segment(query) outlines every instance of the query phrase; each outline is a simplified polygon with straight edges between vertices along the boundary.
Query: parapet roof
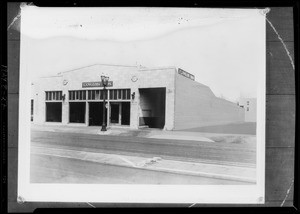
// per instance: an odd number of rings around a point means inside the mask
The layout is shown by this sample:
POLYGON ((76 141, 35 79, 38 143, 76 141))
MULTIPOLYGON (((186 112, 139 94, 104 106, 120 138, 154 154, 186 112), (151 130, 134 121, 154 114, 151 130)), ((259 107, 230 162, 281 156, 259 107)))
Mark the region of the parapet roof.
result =
POLYGON ((70 72, 78 70, 85 68, 99 65, 102 66, 110 66, 123 67, 127 67, 136 68, 140 71, 147 70, 154 70, 165 69, 169 69, 171 68, 178 69, 174 66, 158 67, 151 67, 149 68, 144 66, 138 65, 125 65, 109 64, 91 64, 93 65, 89 65, 73 69, 65 71, 59 72, 58 75, 60 75, 64 73, 70 72))

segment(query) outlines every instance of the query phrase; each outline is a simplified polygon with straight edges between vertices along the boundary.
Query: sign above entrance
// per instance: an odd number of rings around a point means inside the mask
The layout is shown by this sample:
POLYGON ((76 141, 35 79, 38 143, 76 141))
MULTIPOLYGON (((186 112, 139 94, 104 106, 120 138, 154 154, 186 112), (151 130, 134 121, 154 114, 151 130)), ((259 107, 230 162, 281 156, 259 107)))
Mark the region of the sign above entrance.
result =
POLYGON ((195 80, 195 76, 179 68, 178 69, 178 74, 182 74, 181 75, 186 77, 194 81, 195 80))
MULTIPOLYGON (((82 88, 93 87, 103 87, 103 86, 102 82, 98 81, 100 82, 82 82, 82 88)), ((112 87, 113 85, 113 81, 108 81, 108 83, 106 87, 112 87)))

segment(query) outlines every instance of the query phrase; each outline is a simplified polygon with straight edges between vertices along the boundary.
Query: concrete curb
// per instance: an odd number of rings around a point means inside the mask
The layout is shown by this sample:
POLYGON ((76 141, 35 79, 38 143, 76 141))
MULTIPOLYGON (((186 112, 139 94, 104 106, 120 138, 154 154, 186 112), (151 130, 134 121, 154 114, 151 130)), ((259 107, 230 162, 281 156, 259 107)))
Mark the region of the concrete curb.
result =
POLYGON ((151 168, 147 167, 142 169, 149 169, 149 170, 165 172, 171 173, 188 175, 195 176, 207 177, 211 178, 229 180, 238 181, 247 182, 255 184, 256 183, 256 179, 253 179, 244 177, 225 175, 213 173, 198 172, 186 170, 180 170, 168 168, 164 168, 158 167, 151 168))

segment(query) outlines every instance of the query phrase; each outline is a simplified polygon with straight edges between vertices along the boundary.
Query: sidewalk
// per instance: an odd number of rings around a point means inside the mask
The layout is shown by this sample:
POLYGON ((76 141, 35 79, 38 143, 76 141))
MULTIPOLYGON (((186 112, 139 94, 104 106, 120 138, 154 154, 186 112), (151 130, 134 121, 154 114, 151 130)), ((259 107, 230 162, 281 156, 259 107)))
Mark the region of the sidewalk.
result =
POLYGON ((90 134, 108 135, 127 136, 143 137, 150 138, 162 139, 185 140, 202 141, 207 142, 215 142, 204 136, 198 133, 192 132, 191 133, 187 132, 167 131, 155 129, 140 129, 136 130, 128 128, 110 127, 105 132, 101 131, 101 127, 76 125, 74 126, 52 125, 37 125, 31 124, 32 130, 39 131, 63 132, 75 133, 90 134))
MULTIPOLYGON (((95 126, 91 126, 75 125, 71 126, 59 125, 37 125, 31 124, 32 130, 37 131, 63 132, 70 133, 94 134, 95 135, 110 135, 121 136, 136 137, 153 138, 158 139, 181 140, 197 141, 206 142, 212 142, 210 143, 218 142, 213 139, 218 139, 218 137, 227 137, 227 138, 235 136, 236 137, 240 137, 241 135, 228 134, 208 133, 197 132, 177 131, 166 131, 158 129, 143 128, 141 129, 135 129, 116 127, 109 127, 106 132, 101 132, 101 127, 95 126)), ((250 146, 255 141, 255 137, 249 136, 244 136, 247 137, 247 145, 249 140, 250 146)))
POLYGON ((166 160, 159 157, 148 158, 142 157, 132 156, 126 155, 108 154, 96 152, 92 152, 73 150, 54 148, 50 148, 38 146, 33 146, 31 151, 33 154, 37 154, 53 156, 67 158, 77 159, 79 160, 95 162, 103 164, 122 166, 127 167, 131 167, 140 169, 182 174, 186 175, 201 176, 222 179, 238 181, 242 181, 251 183, 255 183, 256 179, 256 169, 254 168, 237 166, 231 166, 214 164, 200 163, 188 162, 184 161, 166 160))

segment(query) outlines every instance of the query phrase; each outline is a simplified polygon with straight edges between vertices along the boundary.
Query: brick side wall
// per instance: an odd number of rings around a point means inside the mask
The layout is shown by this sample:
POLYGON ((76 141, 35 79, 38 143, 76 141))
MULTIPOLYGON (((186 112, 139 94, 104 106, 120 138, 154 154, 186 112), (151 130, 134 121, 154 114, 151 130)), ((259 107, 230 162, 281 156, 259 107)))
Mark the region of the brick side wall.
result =
POLYGON ((205 126, 223 124, 233 122, 239 122, 244 121, 244 110, 236 104, 220 98, 217 98, 210 89, 210 88, 197 82, 191 80, 176 73, 176 84, 175 107, 175 130, 185 129, 205 126))

